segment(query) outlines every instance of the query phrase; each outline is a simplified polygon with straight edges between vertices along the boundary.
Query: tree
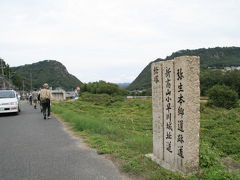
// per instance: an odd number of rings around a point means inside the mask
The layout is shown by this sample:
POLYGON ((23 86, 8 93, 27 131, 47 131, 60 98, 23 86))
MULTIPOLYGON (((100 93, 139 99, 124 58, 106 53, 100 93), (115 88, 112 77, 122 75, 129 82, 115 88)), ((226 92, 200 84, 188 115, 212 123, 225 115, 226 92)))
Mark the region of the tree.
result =
POLYGON ((222 85, 224 84, 223 80, 224 80, 225 73, 223 71, 217 70, 201 70, 200 76, 200 80, 201 94, 203 96, 205 96, 208 89, 209 89, 215 85, 222 85))
POLYGON ((222 107, 228 109, 230 109, 237 106, 238 99, 238 95, 236 91, 231 89, 230 87, 223 85, 216 85, 209 89, 207 93, 209 98, 209 105, 213 105, 218 107, 222 107))
POLYGON ((101 94, 118 95, 127 95, 128 91, 122 88, 119 88, 118 85, 111 83, 100 80, 101 81, 96 82, 92 82, 85 84, 84 83, 81 87, 82 92, 89 92, 93 94, 101 94))
POLYGON ((231 89, 235 89, 233 90, 237 91, 238 95, 240 95, 240 71, 238 70, 233 70, 235 71, 230 71, 226 72, 225 76, 223 78, 223 83, 227 86, 231 87, 231 89))

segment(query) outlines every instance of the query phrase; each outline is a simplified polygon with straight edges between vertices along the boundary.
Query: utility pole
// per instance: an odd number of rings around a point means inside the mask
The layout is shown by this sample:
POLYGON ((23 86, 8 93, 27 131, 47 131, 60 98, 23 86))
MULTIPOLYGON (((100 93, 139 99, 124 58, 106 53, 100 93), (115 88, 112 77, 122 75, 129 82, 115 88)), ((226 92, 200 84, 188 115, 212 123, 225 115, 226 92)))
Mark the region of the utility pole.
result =
POLYGON ((23 81, 23 85, 22 83, 23 87, 23 93, 24 91, 24 85, 25 87, 24 83, 24 79, 23 81))
POLYGON ((31 85, 30 90, 31 92, 32 90, 32 72, 30 72, 30 87, 31 85))
POLYGON ((1 62, 1 68, 2 74, 3 86, 4 90, 6 88, 4 76, 4 71, 3 60, 4 59, 0 58, 1 62))
POLYGON ((1 62, 1 67, 2 75, 4 78, 4 73, 3 60, 4 59, 0 58, 1 62))

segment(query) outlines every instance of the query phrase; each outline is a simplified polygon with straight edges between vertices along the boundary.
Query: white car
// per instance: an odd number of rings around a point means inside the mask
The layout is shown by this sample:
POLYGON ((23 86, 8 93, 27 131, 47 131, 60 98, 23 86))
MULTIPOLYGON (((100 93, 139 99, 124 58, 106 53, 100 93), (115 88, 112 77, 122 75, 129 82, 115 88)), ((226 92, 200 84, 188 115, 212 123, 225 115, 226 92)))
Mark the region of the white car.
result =
POLYGON ((19 97, 16 91, 12 90, 0 90, 0 113, 17 113, 21 111, 20 106, 19 97))

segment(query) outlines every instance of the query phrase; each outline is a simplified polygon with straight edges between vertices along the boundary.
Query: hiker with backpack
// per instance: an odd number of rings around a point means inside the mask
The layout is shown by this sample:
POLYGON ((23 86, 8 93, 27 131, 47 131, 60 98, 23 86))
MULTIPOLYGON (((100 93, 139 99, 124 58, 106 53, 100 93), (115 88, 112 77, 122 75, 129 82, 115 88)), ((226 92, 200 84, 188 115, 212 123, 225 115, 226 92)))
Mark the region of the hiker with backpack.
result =
POLYGON ((50 116, 50 109, 51 97, 51 93, 49 89, 49 87, 47 83, 46 82, 43 86, 43 89, 41 89, 40 94, 40 102, 42 106, 42 110, 44 118, 44 119, 48 118, 48 119, 52 118, 50 116))

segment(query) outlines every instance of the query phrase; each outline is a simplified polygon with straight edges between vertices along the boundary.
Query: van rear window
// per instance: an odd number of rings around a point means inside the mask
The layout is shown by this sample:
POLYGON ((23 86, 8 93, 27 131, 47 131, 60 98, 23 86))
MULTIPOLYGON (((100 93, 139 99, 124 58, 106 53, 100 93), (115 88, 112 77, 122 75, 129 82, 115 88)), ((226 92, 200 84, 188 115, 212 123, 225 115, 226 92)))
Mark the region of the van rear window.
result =
POLYGON ((0 91, 0 98, 15 98, 15 93, 13 91, 9 91, 3 90, 5 91, 0 91))

